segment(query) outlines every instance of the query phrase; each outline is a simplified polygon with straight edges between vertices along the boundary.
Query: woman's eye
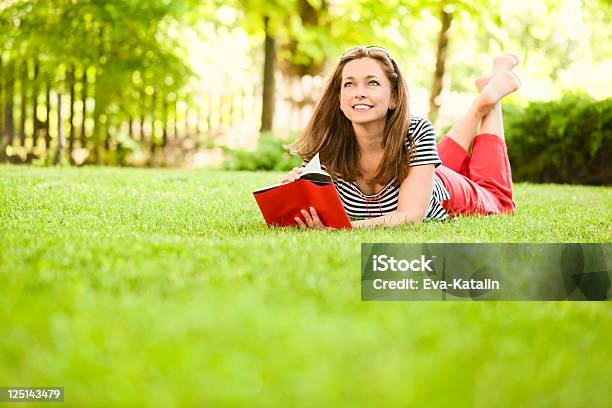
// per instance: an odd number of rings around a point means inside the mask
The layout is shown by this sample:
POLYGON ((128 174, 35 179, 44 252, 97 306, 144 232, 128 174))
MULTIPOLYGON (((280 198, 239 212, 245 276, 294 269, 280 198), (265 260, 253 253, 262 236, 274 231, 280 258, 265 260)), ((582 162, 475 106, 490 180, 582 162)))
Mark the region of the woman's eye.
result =
POLYGON ((352 87, 352 83, 350 82, 348 82, 344 84, 344 87, 348 87, 350 84, 352 87))
POLYGON ((379 85, 381 84, 379 82, 375 80, 371 80, 369 83, 369 84, 373 84, 378 86, 379 85))

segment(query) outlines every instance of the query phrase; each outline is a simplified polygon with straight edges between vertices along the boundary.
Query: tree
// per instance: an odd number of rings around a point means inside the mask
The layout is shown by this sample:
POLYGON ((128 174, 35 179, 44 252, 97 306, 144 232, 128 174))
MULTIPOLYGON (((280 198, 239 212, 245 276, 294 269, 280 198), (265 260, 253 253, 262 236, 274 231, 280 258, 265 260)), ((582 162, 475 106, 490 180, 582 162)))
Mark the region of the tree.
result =
MULTIPOLYGON (((149 0, 131 0, 119 2, 101 2, 93 0, 84 0, 77 2, 58 2, 50 0, 15 1, 3 9, 0 18, 0 54, 7 56, 6 67, 14 67, 21 63, 34 61, 41 81, 47 83, 47 94, 52 87, 60 94, 73 94, 74 81, 72 74, 76 69, 83 72, 83 87, 95 101, 93 150, 100 162, 99 148, 103 143, 108 146, 110 136, 106 130, 123 120, 131 113, 118 109, 119 106, 133 106, 132 99, 136 91, 143 90, 149 94, 157 90, 164 94, 178 90, 184 85, 192 73, 190 68, 185 62, 182 47, 178 40, 172 36, 172 23, 191 13, 192 1, 160 2, 149 0), (142 82, 134 81, 135 77, 145 78, 142 82), (89 82, 86 75, 89 71, 92 75, 89 82)), ((70 122, 71 146, 73 139, 74 131, 70 122)), ((7 115, 13 110, 6 109, 7 115)), ((47 113, 50 107, 47 103, 47 113)))
POLYGON ((262 114, 260 131, 271 131, 272 128, 274 112, 275 84, 274 74, 276 62, 276 42, 274 37, 270 32, 269 17, 265 16, 264 19, 265 41, 264 54, 263 87, 262 106, 262 114))

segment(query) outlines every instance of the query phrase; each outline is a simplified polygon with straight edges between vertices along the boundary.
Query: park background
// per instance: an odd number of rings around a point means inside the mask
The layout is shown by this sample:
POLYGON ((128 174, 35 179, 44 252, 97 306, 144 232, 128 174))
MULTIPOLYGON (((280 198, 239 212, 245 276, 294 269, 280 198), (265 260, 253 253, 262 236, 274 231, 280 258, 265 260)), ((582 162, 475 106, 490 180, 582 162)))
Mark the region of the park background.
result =
POLYGON ((429 406, 609 406, 612 314, 608 303, 593 302, 360 303, 360 242, 610 242, 612 213, 609 150, 612 128, 611 2, 607 0, 525 1, 344 0, 116 1, 20 1, 0 0, 0 162, 0 338, 0 385, 64 385, 67 406, 152 405, 328 405, 383 404, 429 406), (297 162, 283 149, 305 125, 327 76, 343 50, 362 44, 386 46, 409 80, 412 113, 432 119, 439 137, 466 108, 474 94, 473 78, 488 70, 492 57, 503 51, 516 52, 522 60, 517 72, 524 86, 503 105, 518 206, 515 216, 477 218, 367 231, 298 231, 267 228, 251 196, 253 189, 273 183, 297 162))

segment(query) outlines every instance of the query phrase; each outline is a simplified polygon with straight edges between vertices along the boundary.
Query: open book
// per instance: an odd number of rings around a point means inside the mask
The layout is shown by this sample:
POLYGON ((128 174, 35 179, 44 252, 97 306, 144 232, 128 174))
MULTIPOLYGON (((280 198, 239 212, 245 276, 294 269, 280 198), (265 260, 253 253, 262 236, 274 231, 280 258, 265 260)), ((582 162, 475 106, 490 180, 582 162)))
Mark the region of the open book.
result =
POLYGON ((252 192, 266 222, 270 226, 297 226, 295 216, 304 219, 301 213, 302 208, 308 212, 311 206, 315 208, 322 222, 326 226, 337 228, 351 228, 351 224, 345 211, 330 175, 321 168, 318 152, 304 168, 299 179, 293 182, 282 184, 276 184, 252 192))

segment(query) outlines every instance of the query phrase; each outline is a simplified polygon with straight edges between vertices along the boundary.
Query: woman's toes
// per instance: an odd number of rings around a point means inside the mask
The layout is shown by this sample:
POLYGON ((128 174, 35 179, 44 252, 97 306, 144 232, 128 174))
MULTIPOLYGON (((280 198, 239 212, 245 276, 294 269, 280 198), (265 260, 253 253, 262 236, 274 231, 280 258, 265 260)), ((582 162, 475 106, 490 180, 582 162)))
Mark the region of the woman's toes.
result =
POLYGON ((520 61, 518 54, 510 53, 504 53, 504 55, 506 55, 514 59, 514 66, 518 65, 520 61))
POLYGON ((494 58, 493 62, 492 71, 493 75, 499 72, 507 70, 508 71, 514 68, 519 62, 518 55, 509 53, 504 53, 494 58))

